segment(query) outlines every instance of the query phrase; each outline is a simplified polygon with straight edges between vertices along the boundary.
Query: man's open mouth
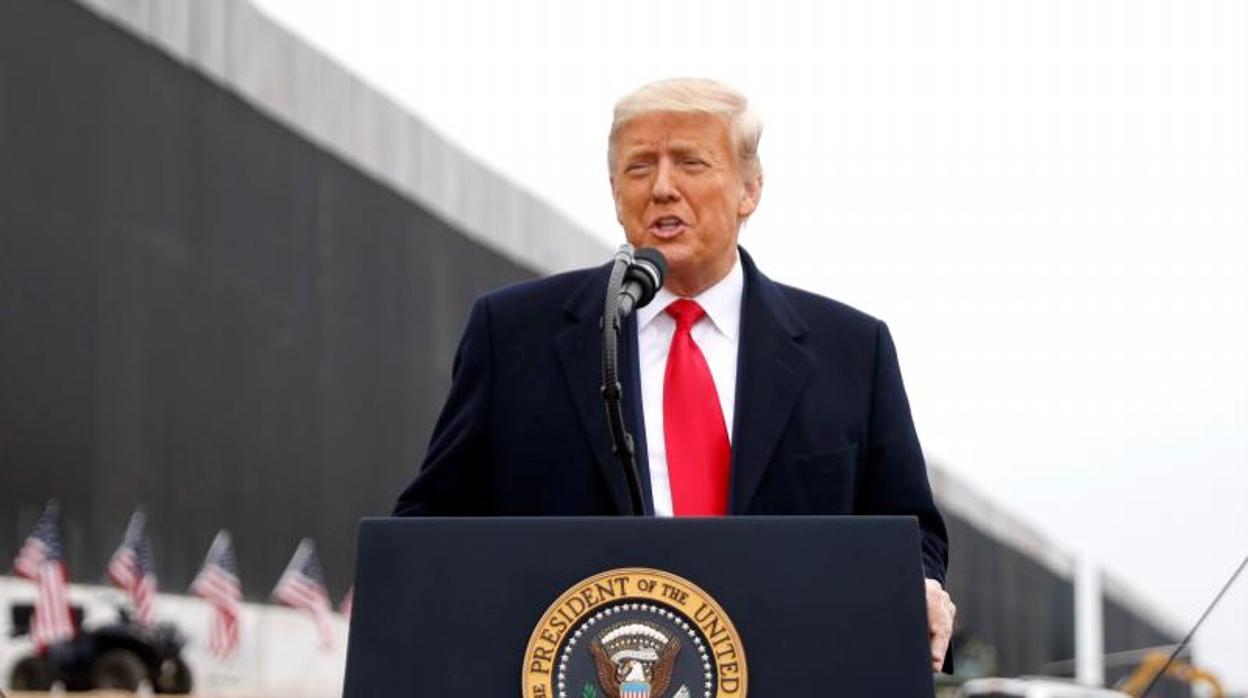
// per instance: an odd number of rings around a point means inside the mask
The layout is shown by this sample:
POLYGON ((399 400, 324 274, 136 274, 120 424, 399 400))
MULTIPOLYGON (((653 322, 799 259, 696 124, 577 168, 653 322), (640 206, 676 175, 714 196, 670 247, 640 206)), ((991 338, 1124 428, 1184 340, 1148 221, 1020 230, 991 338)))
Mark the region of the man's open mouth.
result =
POLYGON ((670 237, 679 234, 686 226, 685 222, 677 216, 671 215, 656 218, 650 225, 650 230, 656 235, 660 237, 670 237))

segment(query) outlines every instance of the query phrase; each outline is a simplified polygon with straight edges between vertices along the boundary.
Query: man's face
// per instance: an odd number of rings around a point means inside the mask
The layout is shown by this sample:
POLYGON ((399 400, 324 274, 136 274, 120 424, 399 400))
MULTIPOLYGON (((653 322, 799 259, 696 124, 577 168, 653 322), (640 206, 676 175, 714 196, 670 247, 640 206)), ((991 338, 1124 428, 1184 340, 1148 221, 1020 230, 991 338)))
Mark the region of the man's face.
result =
POLYGON ((626 122, 615 134, 615 154, 611 180, 618 219, 629 243, 636 247, 656 247, 667 257, 669 268, 666 286, 679 295, 693 296, 725 277, 735 261, 739 224, 756 208, 762 180, 744 183, 725 117, 700 113, 659 112, 640 115, 626 122))

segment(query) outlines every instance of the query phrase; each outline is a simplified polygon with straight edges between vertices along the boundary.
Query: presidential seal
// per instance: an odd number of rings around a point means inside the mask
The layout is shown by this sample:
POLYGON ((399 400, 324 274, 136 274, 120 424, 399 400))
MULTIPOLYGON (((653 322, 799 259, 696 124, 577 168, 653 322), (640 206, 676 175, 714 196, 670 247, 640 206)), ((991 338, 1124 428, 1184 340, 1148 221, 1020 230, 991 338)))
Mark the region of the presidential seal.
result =
POLYGON ((602 573, 580 582, 557 599, 541 618, 526 648, 522 678, 522 695, 526 698, 744 698, 747 687, 746 660, 741 640, 724 610, 704 591, 689 581, 664 571, 641 568, 623 568, 602 573))

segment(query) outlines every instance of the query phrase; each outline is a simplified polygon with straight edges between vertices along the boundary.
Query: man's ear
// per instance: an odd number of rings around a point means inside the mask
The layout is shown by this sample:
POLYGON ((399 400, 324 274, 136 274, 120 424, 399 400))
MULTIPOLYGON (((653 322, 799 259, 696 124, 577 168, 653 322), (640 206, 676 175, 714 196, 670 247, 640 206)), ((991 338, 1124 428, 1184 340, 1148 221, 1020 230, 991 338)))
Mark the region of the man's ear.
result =
POLYGON ((763 176, 760 171, 758 174, 744 183, 738 209, 738 214, 740 218, 744 219, 749 217, 757 207, 761 199, 763 184, 763 176))

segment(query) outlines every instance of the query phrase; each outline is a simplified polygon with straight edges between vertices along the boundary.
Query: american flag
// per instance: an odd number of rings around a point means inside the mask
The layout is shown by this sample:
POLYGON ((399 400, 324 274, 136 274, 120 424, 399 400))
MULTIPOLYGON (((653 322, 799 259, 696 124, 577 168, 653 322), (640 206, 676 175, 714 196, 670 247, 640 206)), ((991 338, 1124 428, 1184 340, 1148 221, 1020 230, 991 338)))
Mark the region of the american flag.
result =
POLYGON ((228 531, 221 530, 216 536, 207 554, 203 566, 191 585, 191 591, 210 602, 214 610, 211 627, 209 647, 212 653, 221 658, 229 657, 238 648, 239 638, 240 604, 242 597, 237 565, 228 531))
POLYGON ((17 575, 35 581, 39 587, 31 627, 31 636, 40 652, 55 642, 73 638, 75 631, 72 620, 68 594, 68 574, 63 560, 59 530, 59 505, 54 501, 48 501, 32 533, 26 540, 14 564, 14 570, 17 575))
POLYGON ((145 517, 142 511, 135 511, 130 519, 122 543, 110 560, 108 567, 108 576, 115 584, 129 594, 134 607, 137 620, 143 624, 150 624, 153 619, 153 599, 156 592, 157 582, 153 567, 150 545, 147 535, 145 517))
POLYGON ((325 583, 323 572, 313 542, 305 537, 300 543, 287 567, 274 589, 272 596, 285 605, 308 612, 314 618, 322 647, 327 649, 332 646, 332 628, 330 622, 331 605, 325 583))
POLYGON ((349 620, 350 620, 353 608, 354 589, 352 585, 339 603, 339 612, 349 620))

